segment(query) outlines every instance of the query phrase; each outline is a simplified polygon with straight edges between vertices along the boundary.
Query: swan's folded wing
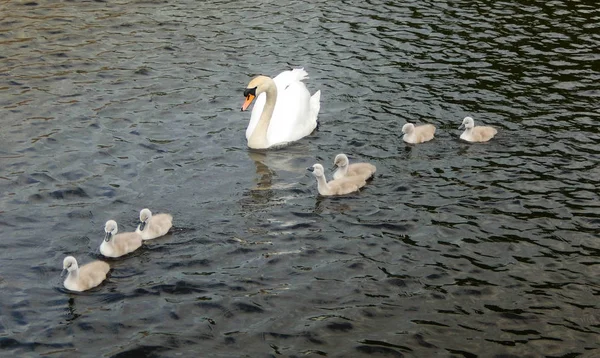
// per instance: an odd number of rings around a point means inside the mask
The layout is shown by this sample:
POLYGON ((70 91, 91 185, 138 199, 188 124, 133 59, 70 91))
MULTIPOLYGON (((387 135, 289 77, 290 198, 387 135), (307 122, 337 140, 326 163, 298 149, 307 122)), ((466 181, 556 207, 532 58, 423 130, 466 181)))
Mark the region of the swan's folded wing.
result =
POLYGON ((430 124, 426 124, 416 127, 415 126, 416 139, 416 143, 421 143, 429 141, 433 139, 434 138, 435 130, 436 130, 435 126, 434 126, 430 124))
POLYGON ((278 93, 277 100, 267 135, 269 143, 282 143, 295 141, 310 134, 316 128, 316 117, 311 115, 310 93, 302 81, 296 80, 297 81, 286 82, 276 81, 278 93))
POLYGON ((284 88, 290 84, 294 82, 299 82, 309 78, 307 72, 302 68, 299 68, 291 70, 282 72, 272 79, 277 84, 278 90, 280 90, 280 86, 284 88))
POLYGON ((491 139, 497 134, 497 130, 495 128, 487 126, 477 126, 472 129, 473 134, 473 137, 475 141, 483 142, 487 141, 491 139))
POLYGON ((83 290, 89 289, 98 285, 105 279, 106 279, 106 275, 110 269, 110 266, 106 263, 102 261, 94 261, 80 268, 79 276, 80 280, 79 284, 83 290))

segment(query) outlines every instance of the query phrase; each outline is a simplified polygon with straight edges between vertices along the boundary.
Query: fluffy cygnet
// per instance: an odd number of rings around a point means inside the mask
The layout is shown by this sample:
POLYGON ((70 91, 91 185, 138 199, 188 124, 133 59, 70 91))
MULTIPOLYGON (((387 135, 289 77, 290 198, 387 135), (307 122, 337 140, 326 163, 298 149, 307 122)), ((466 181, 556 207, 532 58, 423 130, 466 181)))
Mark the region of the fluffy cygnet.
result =
POLYGON ((311 171, 317 180, 319 194, 324 196, 339 195, 343 195, 357 191, 366 184, 365 178, 359 175, 337 179, 327 182, 324 173, 324 167, 320 164, 315 164, 311 167, 307 168, 307 170, 311 171))
POLYGON ((145 208, 140 211, 140 223, 137 228, 135 232, 141 235, 143 240, 148 240, 156 238, 165 235, 169 230, 172 226, 172 215, 164 213, 153 215, 149 209, 145 208))
POLYGON ((113 220, 108 220, 105 225, 105 237, 100 247, 100 251, 104 256, 113 258, 122 256, 132 252, 139 248, 142 244, 142 239, 141 235, 135 232, 129 232, 117 234, 118 230, 117 223, 113 220))
POLYGON ((347 177, 359 176, 366 180, 373 176, 376 171, 376 167, 369 163, 357 163, 349 164, 349 159, 344 153, 336 155, 334 162, 334 166, 338 167, 332 178, 339 179, 347 177))
POLYGON ((473 118, 469 117, 465 117, 459 129, 466 128, 464 132, 461 134, 460 139, 471 142, 486 142, 493 138, 497 134, 497 130, 495 128, 488 126, 474 126, 474 122, 473 118))
POLYGON ((426 142, 432 140, 434 136, 436 129, 434 125, 428 124, 417 126, 411 123, 406 123, 402 128, 403 136, 403 140, 408 143, 415 144, 426 142))
POLYGON ((94 261, 80 267, 78 265, 76 259, 72 256, 67 256, 63 261, 63 272, 67 271, 68 275, 64 281, 64 286, 67 290, 81 292, 97 286, 106 279, 106 275, 110 268, 108 264, 102 261, 94 261))

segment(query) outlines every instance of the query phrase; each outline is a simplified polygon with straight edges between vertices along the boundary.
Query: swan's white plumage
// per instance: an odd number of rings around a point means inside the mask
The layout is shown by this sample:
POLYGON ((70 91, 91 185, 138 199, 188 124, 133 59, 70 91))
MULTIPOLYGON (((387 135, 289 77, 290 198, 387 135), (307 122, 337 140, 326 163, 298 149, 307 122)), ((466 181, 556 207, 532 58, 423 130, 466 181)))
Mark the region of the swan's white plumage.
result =
MULTIPOLYGON (((317 119, 320 108, 320 89, 311 96, 303 81, 308 78, 308 74, 303 68, 282 72, 273 79, 277 92, 277 98, 267 133, 267 147, 281 146, 298 140, 312 133, 317 125, 317 119)), ((260 93, 255 100, 250 119, 246 132, 246 138, 249 140, 259 121, 266 102, 267 93, 260 93)))
POLYGON ((78 265, 76 259, 72 256, 67 256, 63 261, 63 270, 67 270, 68 274, 63 284, 66 289, 79 292, 84 291, 97 286, 104 281, 110 268, 108 264, 102 261, 94 261, 80 267, 78 265))

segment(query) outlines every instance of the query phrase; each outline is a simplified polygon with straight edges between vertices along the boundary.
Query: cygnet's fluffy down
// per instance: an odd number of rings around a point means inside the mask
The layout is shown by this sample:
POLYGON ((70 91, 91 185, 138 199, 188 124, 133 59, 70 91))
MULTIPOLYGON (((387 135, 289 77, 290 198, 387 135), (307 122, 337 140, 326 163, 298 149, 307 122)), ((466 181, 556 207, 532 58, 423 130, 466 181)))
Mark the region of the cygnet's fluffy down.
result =
POLYGON ((369 163, 357 163, 349 164, 349 158, 344 154, 342 153, 337 155, 334 160, 334 166, 338 167, 332 178, 339 179, 347 177, 359 176, 366 180, 372 177, 376 171, 376 167, 369 163))
POLYGON ((406 123, 402 128, 403 136, 403 140, 408 143, 415 144, 426 142, 432 140, 434 136, 436 129, 434 125, 428 124, 417 126, 411 123, 406 123))
POLYGON ((172 226, 172 215, 164 213, 161 213, 154 215, 152 213, 149 209, 145 208, 140 211, 140 223, 137 228, 135 232, 141 235, 143 240, 148 240, 156 238, 167 234, 172 226))
POLYGON ((142 246, 142 239, 141 235, 135 232, 118 233, 118 228, 117 223, 113 220, 108 220, 105 225, 105 237, 100 247, 100 252, 105 256, 114 258, 122 256, 132 252, 142 246))
POLYGON ((460 139, 470 142, 486 142, 493 138, 497 134, 497 130, 495 128, 488 126, 475 126, 473 118, 469 117, 465 117, 459 129, 466 128, 464 132, 461 134, 460 139))
POLYGON ((306 168, 313 173, 317 180, 319 194, 324 196, 343 195, 357 191, 366 184, 364 177, 360 176, 345 177, 327 182, 324 173, 324 167, 320 164, 314 164, 312 167, 306 168))
POLYGON ((64 281, 64 286, 67 290, 81 292, 97 286, 104 281, 110 268, 108 264, 102 261, 94 261, 80 267, 78 265, 76 259, 72 256, 67 256, 63 261, 63 273, 65 270, 69 273, 64 281))

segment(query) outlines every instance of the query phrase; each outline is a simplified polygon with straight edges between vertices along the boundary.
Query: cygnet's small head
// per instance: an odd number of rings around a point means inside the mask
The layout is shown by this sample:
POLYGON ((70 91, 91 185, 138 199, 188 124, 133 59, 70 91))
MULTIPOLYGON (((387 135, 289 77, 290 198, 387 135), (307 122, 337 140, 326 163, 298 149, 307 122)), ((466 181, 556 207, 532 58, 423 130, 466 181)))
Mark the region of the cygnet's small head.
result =
POLYGON ((311 171, 315 177, 319 177, 324 176, 324 167, 320 164, 315 164, 311 167, 307 168, 307 170, 311 171))
POLYGON ((414 128, 414 124, 410 123, 406 123, 402 128, 402 133, 409 134, 413 132, 415 127, 414 128))
POLYGON ((143 231, 145 226, 146 226, 147 222, 152 216, 152 214, 150 210, 146 208, 140 211, 140 228, 139 226, 140 231, 143 231))
POLYGON ((78 269, 78 265, 76 259, 72 256, 67 256, 63 261, 63 272, 65 270, 69 272, 73 271, 78 269))
POLYGON ((112 236, 116 235, 118 231, 118 227, 116 221, 112 220, 110 220, 106 222, 105 227, 105 236, 104 240, 108 242, 112 237, 112 236))
POLYGON ((147 208, 140 210, 140 221, 143 222, 147 222, 152 216, 152 215, 151 211, 147 208))
POLYGON ((469 117, 465 117, 463 120, 461 127, 459 129, 464 127, 465 128, 469 129, 474 127, 474 122, 473 118, 469 117))
POLYGON ((258 76, 251 80, 244 91, 244 96, 246 99, 242 107, 242 111, 245 111, 259 94, 265 91, 266 84, 271 78, 264 76, 258 76))
POLYGON ((334 160, 334 166, 340 167, 344 167, 348 165, 349 163, 348 157, 344 154, 337 154, 334 160))

